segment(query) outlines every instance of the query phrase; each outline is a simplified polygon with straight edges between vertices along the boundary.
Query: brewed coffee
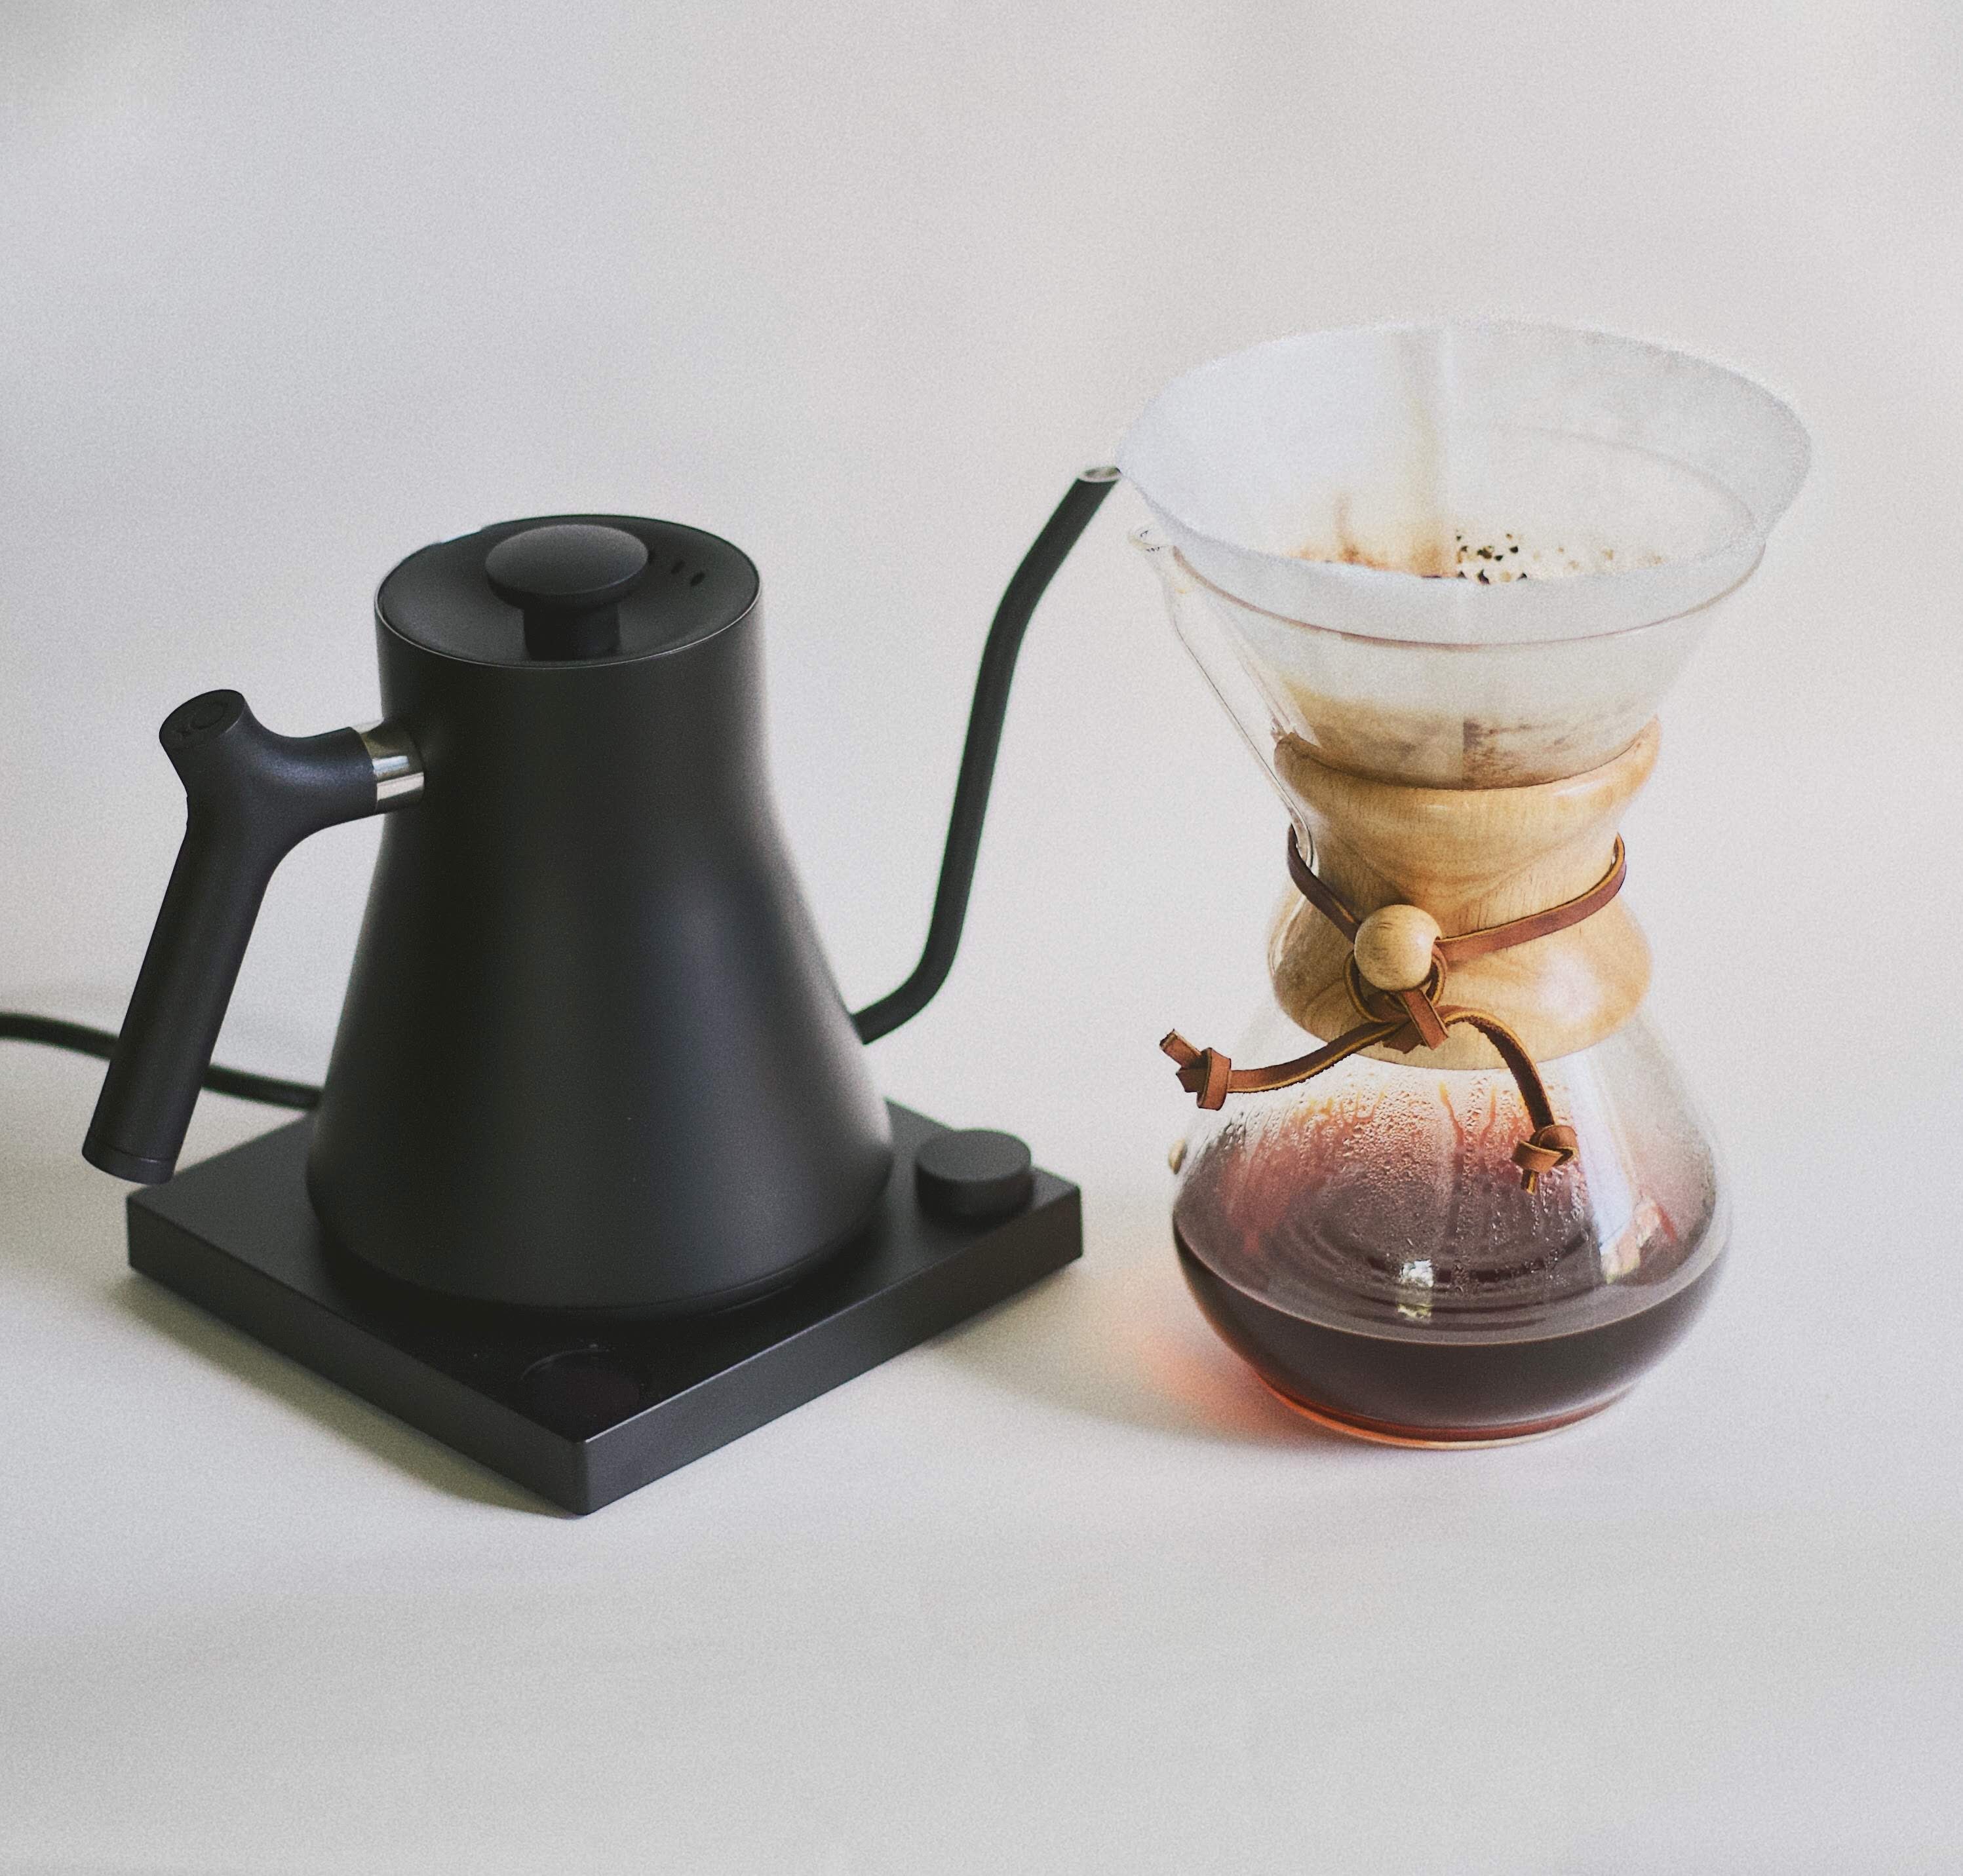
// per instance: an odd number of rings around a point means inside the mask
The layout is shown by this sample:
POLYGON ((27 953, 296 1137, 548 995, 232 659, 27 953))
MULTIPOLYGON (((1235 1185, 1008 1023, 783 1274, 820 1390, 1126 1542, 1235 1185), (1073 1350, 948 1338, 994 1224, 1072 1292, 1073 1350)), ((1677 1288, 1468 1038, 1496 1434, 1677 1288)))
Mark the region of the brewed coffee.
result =
POLYGON ((1555 1430, 1612 1403, 1689 1329, 1718 1279, 1716 1265, 1638 1313, 1592 1328, 1510 1339, 1395 1338, 1327 1325, 1282 1311, 1227 1284, 1177 1240, 1186 1282, 1215 1327, 1278 1396, 1309 1417, 1350 1433, 1393 1444, 1461 1446, 1513 1440, 1555 1430))
POLYGON ((1575 1120, 1580 1149, 1574 1163, 1524 1189, 1511 1153, 1525 1118, 1504 1075, 1354 1061, 1331 1073, 1311 1100, 1289 1093, 1248 1097, 1190 1147, 1174 1221, 1186 1278, 1217 1327, 1275 1389, 1296 1404, 1367 1433, 1431 1444, 1518 1436, 1584 1413, 1613 1398, 1690 1324, 1712 1285, 1724 1236, 1717 1169, 1642 1018, 1579 1058, 1546 1065, 1558 1103, 1575 1120))

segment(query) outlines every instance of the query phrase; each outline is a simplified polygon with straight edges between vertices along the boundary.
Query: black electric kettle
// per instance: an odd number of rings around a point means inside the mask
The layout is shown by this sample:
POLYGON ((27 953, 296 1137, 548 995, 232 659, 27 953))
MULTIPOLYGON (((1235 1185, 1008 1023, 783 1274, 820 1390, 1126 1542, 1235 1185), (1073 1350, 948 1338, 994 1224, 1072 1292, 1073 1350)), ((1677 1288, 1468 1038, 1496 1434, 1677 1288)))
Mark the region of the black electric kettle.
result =
POLYGON ((763 739, 760 578, 748 557, 716 536, 663 520, 588 515, 503 523, 414 553, 382 582, 375 607, 384 722, 297 739, 264 729, 236 692, 208 692, 171 713, 160 737, 188 795, 187 828, 83 1150, 93 1164, 150 1183, 171 1177, 264 892, 281 857, 309 833, 373 813, 389 815, 312 1136, 307 1193, 332 1241, 360 1260, 426 1291, 479 1301, 639 1317, 716 1309, 785 1285, 852 1239, 879 1201, 892 1160, 888 1121, 862 1047, 923 1007, 947 974, 959 937, 1015 657, 1034 604, 1116 478, 1100 469, 1074 483, 1010 584, 985 650, 933 917, 921 964, 901 989, 853 1017, 842 1004, 786 856, 767 782, 763 739))

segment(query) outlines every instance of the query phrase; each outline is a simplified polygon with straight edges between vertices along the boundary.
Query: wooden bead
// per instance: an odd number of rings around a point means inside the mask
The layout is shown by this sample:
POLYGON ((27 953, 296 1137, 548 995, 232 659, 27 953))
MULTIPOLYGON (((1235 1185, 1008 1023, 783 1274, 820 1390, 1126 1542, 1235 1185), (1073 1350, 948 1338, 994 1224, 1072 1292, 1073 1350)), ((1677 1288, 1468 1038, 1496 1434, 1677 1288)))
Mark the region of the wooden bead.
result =
POLYGON ((1442 933, 1438 922, 1422 909, 1409 904, 1392 904, 1372 912, 1362 920, 1354 943, 1358 969, 1366 981, 1380 989, 1393 991, 1421 988, 1433 967, 1433 946, 1442 933))

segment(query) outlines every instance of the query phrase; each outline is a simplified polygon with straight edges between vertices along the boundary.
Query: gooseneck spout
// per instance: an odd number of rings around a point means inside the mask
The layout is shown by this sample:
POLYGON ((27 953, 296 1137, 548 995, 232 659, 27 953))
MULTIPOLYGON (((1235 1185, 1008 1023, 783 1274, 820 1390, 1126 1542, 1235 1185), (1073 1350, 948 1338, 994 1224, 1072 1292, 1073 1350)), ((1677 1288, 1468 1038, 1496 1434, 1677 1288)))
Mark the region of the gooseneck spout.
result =
POLYGON ((895 991, 854 1013, 853 1020, 861 1040, 869 1042, 901 1026, 919 1013, 940 989, 952 968, 963 929, 1014 673, 1021 643, 1036 608, 1052 580, 1120 475, 1117 469, 1100 466, 1081 471, 1027 552, 1005 591, 990 628, 977 679, 937 890, 923 953, 913 972, 895 991))
POLYGON ((367 732, 347 728, 303 738, 278 735, 261 725, 238 692, 218 690, 193 698, 172 712, 160 728, 160 741, 187 790, 186 831, 82 1150, 101 1170, 145 1183, 171 1177, 265 889, 277 864, 299 841, 316 831, 411 803, 421 790, 421 764, 407 738, 388 726, 367 732))

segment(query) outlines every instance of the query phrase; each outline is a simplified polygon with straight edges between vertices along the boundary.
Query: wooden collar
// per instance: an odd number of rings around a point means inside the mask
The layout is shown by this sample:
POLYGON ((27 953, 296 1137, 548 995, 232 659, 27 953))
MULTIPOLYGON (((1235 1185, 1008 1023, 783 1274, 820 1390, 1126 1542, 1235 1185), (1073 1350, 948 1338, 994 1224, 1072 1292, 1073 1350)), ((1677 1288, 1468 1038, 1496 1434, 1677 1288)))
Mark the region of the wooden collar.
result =
MULTIPOLYGON (((1308 1080, 1365 1049, 1380 1045, 1402 1052, 1443 1045, 1450 1027, 1461 1023, 1477 1029, 1493 1045, 1513 1076, 1533 1125, 1533 1133, 1513 1154, 1527 1192, 1535 1190, 1539 1176, 1573 1160, 1577 1149, 1574 1129, 1557 1120, 1536 1067, 1517 1036, 1497 1018, 1485 1012, 1441 1001, 1450 967, 1542 938, 1580 924, 1614 900, 1626 879, 1626 850, 1618 836, 1610 868, 1587 892, 1555 907, 1500 924, 1433 940, 1429 974, 1422 984, 1391 990, 1369 981, 1359 968, 1353 947, 1366 924, 1308 866, 1292 826, 1286 845, 1289 872, 1297 889, 1353 946, 1347 976, 1351 997, 1363 1021, 1333 1041, 1304 1056, 1262 1068, 1235 1070, 1227 1055, 1212 1048, 1196 1049, 1174 1030, 1160 1044, 1177 1066, 1179 1081, 1202 1109, 1218 1109, 1228 1094, 1272 1091, 1308 1080)), ((1422 952, 1411 977, 1423 968, 1422 952)))

